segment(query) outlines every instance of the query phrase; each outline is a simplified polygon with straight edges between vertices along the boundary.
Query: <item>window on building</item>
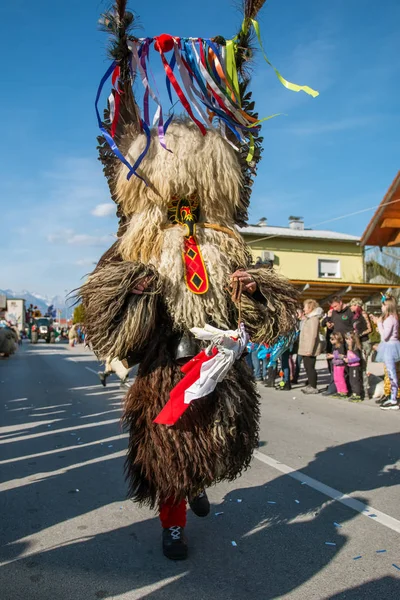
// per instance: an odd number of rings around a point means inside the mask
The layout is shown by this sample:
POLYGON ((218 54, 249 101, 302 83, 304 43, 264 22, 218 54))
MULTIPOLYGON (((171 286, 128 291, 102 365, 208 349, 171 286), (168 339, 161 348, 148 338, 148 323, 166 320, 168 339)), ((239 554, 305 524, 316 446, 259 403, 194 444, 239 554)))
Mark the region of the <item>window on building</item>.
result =
POLYGON ((340 260, 336 260, 318 259, 318 278, 340 278, 340 260))

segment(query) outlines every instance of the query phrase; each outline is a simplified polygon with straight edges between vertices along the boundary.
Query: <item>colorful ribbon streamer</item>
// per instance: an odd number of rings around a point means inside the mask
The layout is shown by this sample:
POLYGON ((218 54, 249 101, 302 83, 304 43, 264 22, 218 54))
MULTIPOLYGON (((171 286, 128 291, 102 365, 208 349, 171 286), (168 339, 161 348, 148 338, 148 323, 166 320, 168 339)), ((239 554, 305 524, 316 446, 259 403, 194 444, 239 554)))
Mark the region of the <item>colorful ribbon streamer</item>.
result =
MULTIPOLYGON (((237 38, 226 40, 225 44, 219 45, 214 40, 198 38, 178 38, 163 34, 155 38, 146 38, 142 40, 128 40, 128 47, 131 53, 130 70, 134 81, 135 71, 139 73, 144 88, 142 128, 146 136, 146 147, 132 167, 128 161, 120 152, 114 140, 117 130, 123 93, 119 86, 120 66, 114 61, 101 80, 96 97, 95 108, 100 130, 114 153, 128 169, 128 179, 134 174, 144 181, 136 172, 149 148, 151 139, 150 132, 151 122, 157 129, 160 144, 167 150, 165 134, 173 117, 172 113, 164 123, 164 114, 156 83, 154 90, 149 83, 148 69, 152 75, 149 61, 150 51, 153 45, 162 62, 169 100, 173 106, 172 89, 176 93, 178 100, 190 118, 198 127, 203 135, 214 126, 212 121, 219 120, 221 133, 230 145, 239 150, 227 134, 229 129, 240 145, 248 144, 247 162, 253 161, 255 150, 255 135, 263 122, 279 115, 280 113, 257 119, 246 113, 240 105, 240 90, 236 62, 237 38), (110 132, 102 123, 98 109, 98 102, 105 83, 111 75, 113 89, 109 97, 110 117, 110 132), (150 115, 150 101, 154 102, 156 108, 152 121, 150 115), (165 54, 171 51, 172 55, 169 60, 165 54)), ((301 86, 287 81, 272 64, 266 56, 262 43, 259 24, 255 19, 246 19, 242 25, 242 31, 246 33, 249 27, 253 27, 265 60, 274 70, 282 85, 293 91, 302 91, 314 97, 319 93, 308 86, 301 86)))

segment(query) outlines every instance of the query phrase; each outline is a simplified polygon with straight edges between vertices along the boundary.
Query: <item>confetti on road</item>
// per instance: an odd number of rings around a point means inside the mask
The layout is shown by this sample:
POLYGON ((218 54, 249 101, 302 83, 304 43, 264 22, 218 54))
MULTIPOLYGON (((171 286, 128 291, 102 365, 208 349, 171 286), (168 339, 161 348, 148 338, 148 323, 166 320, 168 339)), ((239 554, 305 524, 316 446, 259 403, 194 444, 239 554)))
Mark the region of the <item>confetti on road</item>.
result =
POLYGON ((301 485, 307 485, 307 482, 302 482, 301 485))
POLYGON ((378 516, 375 514, 369 514, 368 516, 371 518, 375 518, 378 516))
POLYGON ((232 546, 236 547, 237 545, 238 544, 234 541, 231 542, 232 546))
POLYGON ((391 565, 396 568, 396 569, 400 571, 400 567, 394 563, 391 565))
POLYGON ((300 504, 300 501, 296 499, 295 498, 295 503, 300 504))
POLYGON ((113 446, 111 443, 109 446, 108 444, 108 448, 112 448, 113 446))
POLYGON ((344 456, 344 453, 339 453, 340 456, 344 456))
POLYGON ((325 542, 325 545, 332 546, 336 546, 336 543, 330 542, 325 542))
POLYGON ((267 501, 268 504, 276 504, 276 502, 274 501, 267 501))
POLYGON ((335 527, 340 528, 343 526, 338 523, 335 522, 333 523, 335 527))
POLYGON ((78 434, 74 433, 69 434, 72 436, 76 436, 78 434))
POLYGON ((362 555, 361 555, 354 557, 353 560, 358 560, 362 558, 362 555))
POLYGON ((215 516, 219 516, 225 513, 222 511, 221 512, 217 512, 216 511, 215 516))
POLYGON ((377 550, 376 553, 386 553, 386 550, 384 549, 380 550, 377 550))
POLYGON ((74 493, 77 493, 81 490, 77 489, 73 489, 75 490, 71 490, 67 493, 73 494, 74 493))
POLYGON ((242 502, 242 499, 237 499, 237 502, 240 503, 242 502))

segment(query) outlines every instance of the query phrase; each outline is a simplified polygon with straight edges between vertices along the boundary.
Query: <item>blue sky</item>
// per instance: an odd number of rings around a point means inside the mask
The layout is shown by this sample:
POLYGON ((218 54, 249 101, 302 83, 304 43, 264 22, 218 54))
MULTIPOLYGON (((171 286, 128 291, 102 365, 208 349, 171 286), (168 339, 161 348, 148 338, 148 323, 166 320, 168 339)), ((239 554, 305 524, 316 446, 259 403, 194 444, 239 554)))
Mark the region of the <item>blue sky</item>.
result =
MULTIPOLYGON (((393 0, 268 0, 259 18, 265 48, 270 59, 288 80, 312 86, 321 92, 317 99, 285 90, 260 57, 255 62, 252 90, 261 117, 278 112, 287 114, 268 122, 263 128, 265 150, 252 197, 250 221, 266 216, 270 225, 285 225, 290 214, 303 215, 307 226, 378 204, 399 168, 400 144, 400 37, 398 33, 400 2, 393 0)), ((98 31, 97 19, 108 3, 95 0, 56 2, 48 0, 14 0, 2 6, 2 93, 0 97, 2 144, 0 152, 1 255, 0 288, 27 289, 48 294, 60 294, 77 286, 96 260, 113 241, 117 223, 112 207, 99 206, 109 204, 109 194, 96 153, 97 127, 93 103, 99 81, 107 66, 106 35, 98 31)), ((130 4, 140 17, 143 37, 167 32, 176 35, 209 37, 218 34, 233 37, 241 20, 232 0, 203 0, 199 2, 155 0, 130 4)), ((323 227, 348 233, 361 234, 373 212, 337 221, 323 227)))

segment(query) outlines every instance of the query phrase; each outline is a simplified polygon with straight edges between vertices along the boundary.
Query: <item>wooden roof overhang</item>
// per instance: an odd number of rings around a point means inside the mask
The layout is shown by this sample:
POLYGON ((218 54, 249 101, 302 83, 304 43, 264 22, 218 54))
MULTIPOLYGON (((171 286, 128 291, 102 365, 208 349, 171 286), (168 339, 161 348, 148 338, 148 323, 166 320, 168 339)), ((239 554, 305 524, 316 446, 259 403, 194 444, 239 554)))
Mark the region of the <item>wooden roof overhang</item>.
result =
POLYGON ((400 285, 363 283, 354 283, 330 280, 318 281, 296 280, 291 279, 291 283, 300 291, 300 300, 303 301, 308 298, 316 299, 321 305, 328 304, 334 296, 340 296, 344 302, 348 302, 354 297, 360 297, 365 303, 380 295, 394 289, 400 289, 400 285))
POLYGON ((367 227, 361 239, 361 246, 370 246, 387 247, 400 246, 400 171, 399 171, 367 227))

